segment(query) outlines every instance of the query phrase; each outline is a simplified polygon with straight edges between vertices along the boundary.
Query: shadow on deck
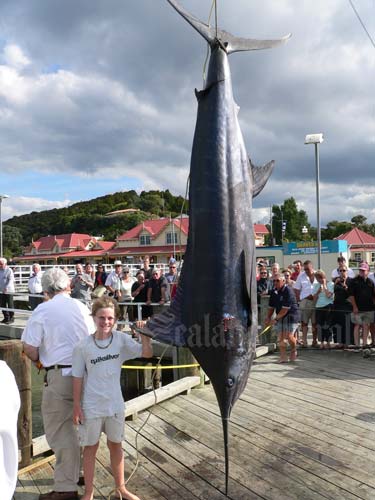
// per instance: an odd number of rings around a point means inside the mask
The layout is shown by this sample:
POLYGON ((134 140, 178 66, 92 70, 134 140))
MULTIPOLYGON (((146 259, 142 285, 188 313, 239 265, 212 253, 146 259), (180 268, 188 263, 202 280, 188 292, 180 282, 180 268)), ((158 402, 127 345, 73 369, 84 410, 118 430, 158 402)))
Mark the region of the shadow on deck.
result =
MULTIPOLYGON (((230 429, 230 453, 231 457, 229 491, 228 497, 234 500, 270 499, 375 499, 375 361, 363 359, 360 353, 302 351, 296 364, 278 365, 276 355, 265 356, 255 362, 247 388, 232 413, 230 429)), ((224 474, 222 429, 215 397, 210 386, 194 390, 188 396, 179 396, 159 404, 152 409, 152 415, 138 438, 140 461, 139 468, 128 487, 143 500, 193 500, 197 499, 212 500, 224 499, 224 474)), ((52 457, 29 470, 20 472, 18 486, 14 498, 18 500, 35 500, 40 493, 51 490, 54 461, 52 457)), ((97 459, 95 499, 105 499, 113 486, 105 440, 102 439, 97 459)), ((144 411, 135 422, 126 422, 125 463, 127 476, 135 462, 135 434, 148 414, 144 411)))

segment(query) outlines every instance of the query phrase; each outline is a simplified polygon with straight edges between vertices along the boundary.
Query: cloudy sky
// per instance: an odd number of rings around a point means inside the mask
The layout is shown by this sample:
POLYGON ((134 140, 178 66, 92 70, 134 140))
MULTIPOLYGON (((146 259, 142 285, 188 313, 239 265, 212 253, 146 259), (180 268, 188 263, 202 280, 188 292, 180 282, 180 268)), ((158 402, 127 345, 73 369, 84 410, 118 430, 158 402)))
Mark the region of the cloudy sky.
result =
MULTIPOLYGON (((195 122, 196 106, 194 88, 201 89, 206 47, 204 40, 163 0, 7 0, 2 0, 0 6, 0 193, 11 197, 3 203, 3 218, 60 206, 121 190, 168 189, 175 194, 184 194, 195 122)), ((291 32, 293 37, 283 47, 271 50, 233 54, 230 58, 235 99, 240 107, 240 122, 248 151, 254 163, 259 165, 276 159, 276 168, 265 189, 255 201, 255 221, 264 222, 271 205, 294 195, 299 207, 307 210, 311 224, 316 224, 314 146, 304 146, 305 133, 324 132, 325 141, 320 148, 322 224, 334 219, 348 220, 359 212, 375 223, 375 111, 374 88, 375 50, 347 0, 218 0, 219 26, 236 35, 254 38, 276 38, 291 32)), ((352 0, 371 35, 375 39, 375 0, 352 0)), ((180 0, 182 5, 204 21, 208 19, 212 0, 180 0)))

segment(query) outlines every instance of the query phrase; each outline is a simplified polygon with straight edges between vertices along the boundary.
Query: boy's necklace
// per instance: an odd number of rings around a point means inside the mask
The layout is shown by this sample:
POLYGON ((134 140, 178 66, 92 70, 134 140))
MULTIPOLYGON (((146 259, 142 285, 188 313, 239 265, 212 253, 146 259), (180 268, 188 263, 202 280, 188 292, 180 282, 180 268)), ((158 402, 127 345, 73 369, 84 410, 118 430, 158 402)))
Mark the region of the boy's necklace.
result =
POLYGON ((99 345, 96 341, 95 334, 93 334, 93 340, 95 345, 100 349, 104 349, 108 348, 111 344, 113 340, 113 333, 111 332, 110 340, 109 341, 107 345, 103 346, 99 345))

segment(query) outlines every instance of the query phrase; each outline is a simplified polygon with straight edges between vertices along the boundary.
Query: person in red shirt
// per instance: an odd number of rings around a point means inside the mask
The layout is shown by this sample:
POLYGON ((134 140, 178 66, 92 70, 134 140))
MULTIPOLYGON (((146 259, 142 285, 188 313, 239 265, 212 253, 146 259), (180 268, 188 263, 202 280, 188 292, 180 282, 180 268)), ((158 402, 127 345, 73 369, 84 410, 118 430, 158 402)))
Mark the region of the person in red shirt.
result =
POLYGON ((293 262, 294 271, 291 275, 291 280, 296 281, 298 277, 302 270, 302 262, 301 260, 297 260, 293 262))

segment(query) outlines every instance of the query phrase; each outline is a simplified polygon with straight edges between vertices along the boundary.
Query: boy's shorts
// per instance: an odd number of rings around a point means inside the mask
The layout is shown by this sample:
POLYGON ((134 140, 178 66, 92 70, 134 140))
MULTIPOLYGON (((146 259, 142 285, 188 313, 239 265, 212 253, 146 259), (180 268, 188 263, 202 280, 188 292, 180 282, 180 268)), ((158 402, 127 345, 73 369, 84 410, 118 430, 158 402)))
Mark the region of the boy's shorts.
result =
POLYGON ((109 440, 115 443, 120 443, 124 438, 125 413, 121 412, 109 417, 101 417, 85 419, 84 423, 78 425, 78 435, 80 446, 92 446, 98 443, 102 432, 104 432, 109 440))

